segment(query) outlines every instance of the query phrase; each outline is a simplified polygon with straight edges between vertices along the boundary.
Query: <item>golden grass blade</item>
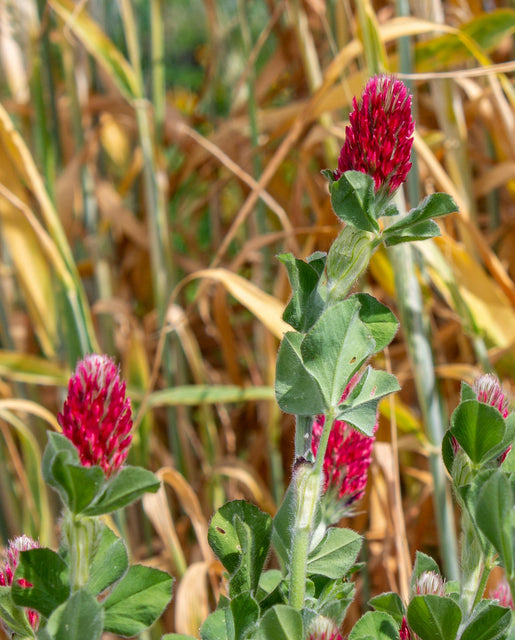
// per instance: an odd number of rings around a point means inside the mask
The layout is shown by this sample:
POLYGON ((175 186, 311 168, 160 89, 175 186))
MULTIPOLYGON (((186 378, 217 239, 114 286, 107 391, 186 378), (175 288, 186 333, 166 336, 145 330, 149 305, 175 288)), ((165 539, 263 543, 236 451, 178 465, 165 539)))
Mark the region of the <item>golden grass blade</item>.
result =
POLYGON ((199 502, 197 496, 191 486, 178 471, 170 467, 164 467, 157 471, 156 475, 164 483, 168 484, 174 491, 183 509, 188 516, 195 531, 198 543, 205 561, 209 563, 214 562, 214 555, 207 541, 208 525, 207 521, 204 516, 199 502))
POLYGON ((47 422, 52 429, 58 432, 62 431, 53 413, 48 410, 39 404, 31 400, 16 399, 12 398, 5 399, 0 399, 0 410, 18 411, 30 414, 38 417, 47 422))
POLYGON ((272 497, 262 481, 251 467, 240 460, 234 459, 229 459, 224 461, 213 469, 213 473, 223 475, 231 479, 238 481, 247 491, 250 495, 253 501, 262 509, 272 515, 276 513, 276 507, 272 497))
POLYGON ((43 358, 15 351, 0 350, 0 378, 14 381, 40 385, 66 386, 68 381, 69 372, 58 364, 43 358))
POLYGON ((142 500, 144 511, 154 527, 170 557, 174 571, 177 575, 182 576, 186 573, 187 563, 179 539, 166 497, 166 493, 163 486, 154 494, 146 493, 142 500))
POLYGON ((46 485, 40 472, 41 466, 41 455, 37 441, 33 434, 20 418, 12 413, 9 409, 9 403, 1 400, 0 407, 0 428, 8 449, 10 457, 18 475, 23 491, 23 505, 27 507, 31 517, 32 525, 28 531, 32 531, 33 536, 39 538, 42 545, 50 545, 54 539, 54 527, 51 517, 46 485), (20 459, 9 433, 5 428, 4 421, 14 429, 20 442, 23 460, 20 459))
MULTIPOLYGON (((53 241, 53 246, 47 243, 45 249, 48 249, 60 276, 67 295, 68 300, 74 316, 75 324, 74 328, 77 333, 84 352, 98 349, 89 308, 70 247, 57 212, 49 196, 35 162, 25 142, 14 126, 4 106, 0 103, 0 139, 21 181, 27 184, 37 201, 44 219, 48 233, 53 241)), ((23 203, 15 206, 22 211, 31 225, 35 229, 41 226, 34 216, 30 216, 31 211, 23 203)), ((20 199, 10 197, 8 190, 3 186, 3 193, 12 203, 20 199)), ((38 232, 40 240, 44 236, 38 232)))
POLYGON ((179 634, 184 634, 198 638, 201 625, 210 612, 209 605, 209 589, 208 585, 210 568, 210 564, 205 561, 191 563, 186 572, 181 579, 175 591, 174 601, 175 605, 175 632, 179 634))
MULTIPOLYGON (((255 285, 237 274, 222 268, 215 268, 202 270, 189 275, 177 286, 182 287, 196 278, 214 280, 220 283, 244 306, 256 316, 277 338, 281 339, 285 332, 291 330, 290 325, 283 321, 281 317, 284 309, 283 303, 260 289, 255 285)), ((177 294, 177 288, 174 293, 177 294)))
POLYGON ((104 68, 124 97, 130 101, 141 97, 141 93, 135 72, 129 63, 96 23, 84 12, 84 3, 76 4, 70 0, 49 0, 49 4, 65 23, 66 28, 73 31, 91 54, 104 68))

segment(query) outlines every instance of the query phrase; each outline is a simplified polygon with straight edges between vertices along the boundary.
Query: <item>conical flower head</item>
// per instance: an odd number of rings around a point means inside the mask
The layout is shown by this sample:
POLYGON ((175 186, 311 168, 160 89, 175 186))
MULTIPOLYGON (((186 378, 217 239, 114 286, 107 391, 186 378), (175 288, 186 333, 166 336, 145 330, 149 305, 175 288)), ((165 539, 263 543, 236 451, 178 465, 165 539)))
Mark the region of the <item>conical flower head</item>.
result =
MULTIPOLYGON (((323 464, 325 482, 324 489, 329 498, 334 498, 338 503, 339 510, 344 511, 363 497, 366 488, 367 478, 375 436, 366 436, 345 422, 337 420, 333 425, 330 434, 323 464)), ((322 415, 316 418, 313 424, 312 435, 312 452, 316 456, 326 417, 322 415)), ((354 376, 342 395, 342 402, 346 399, 359 380, 359 376, 354 376)), ((374 434, 378 427, 377 422, 374 428, 374 434)))
POLYGON ((338 167, 334 174, 336 180, 346 171, 353 170, 373 176, 376 192, 389 196, 405 181, 411 167, 410 158, 415 125, 411 113, 411 96, 403 83, 393 77, 382 75, 371 78, 366 85, 360 103, 353 99, 353 110, 349 117, 350 125, 346 127, 346 139, 339 156, 338 167))
POLYGON ((131 432, 132 422, 130 401, 126 397, 126 384, 120 378, 118 366, 108 357, 103 355, 91 354, 78 363, 76 369, 69 382, 67 399, 64 404, 62 413, 58 414, 58 421, 62 428, 64 434, 77 448, 82 466, 100 465, 107 478, 117 471, 126 459, 132 438, 131 432))
MULTIPOLYGON (((13 581, 14 574, 18 565, 19 561, 20 552, 41 547, 39 543, 26 535, 23 535, 10 540, 4 552, 2 562, 0 565, 0 586, 11 586, 13 581)), ((39 614, 35 611, 30 609, 26 609, 26 613, 29 623, 34 630, 37 629, 39 622, 39 614)), ((22 578, 19 582, 21 587, 31 587, 32 585, 22 578)))

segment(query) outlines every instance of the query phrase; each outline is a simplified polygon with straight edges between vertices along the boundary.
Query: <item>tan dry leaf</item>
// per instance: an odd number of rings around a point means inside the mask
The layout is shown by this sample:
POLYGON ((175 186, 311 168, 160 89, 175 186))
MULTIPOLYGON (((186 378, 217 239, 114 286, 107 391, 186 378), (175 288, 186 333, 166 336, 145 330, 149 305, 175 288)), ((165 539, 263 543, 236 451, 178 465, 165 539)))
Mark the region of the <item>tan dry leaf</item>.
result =
POLYGON ((136 245, 145 251, 148 250, 148 235, 145 227, 124 204, 121 197, 112 184, 104 180, 95 180, 95 193, 102 216, 110 223, 114 236, 118 237, 122 234, 128 238, 136 245))
POLYGON ((174 599, 175 603, 175 633, 184 634, 199 638, 199 630, 202 623, 210 613, 209 606, 209 576, 210 564, 205 561, 192 563, 189 567, 177 586, 174 599))

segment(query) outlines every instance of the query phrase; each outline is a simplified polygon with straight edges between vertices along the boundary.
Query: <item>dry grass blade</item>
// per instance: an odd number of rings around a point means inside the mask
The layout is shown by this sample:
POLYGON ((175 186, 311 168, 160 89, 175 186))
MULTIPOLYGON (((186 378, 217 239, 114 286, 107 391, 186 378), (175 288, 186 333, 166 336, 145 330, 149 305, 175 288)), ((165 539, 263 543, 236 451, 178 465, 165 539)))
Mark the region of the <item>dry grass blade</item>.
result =
POLYGON ((190 565, 180 581, 175 592, 175 629, 176 633, 188 635, 198 638, 200 626, 210 612, 209 605, 209 585, 210 564, 206 561, 195 562, 190 565))
POLYGON ((253 501, 263 510, 273 515, 276 513, 276 507, 272 497, 263 482, 251 467, 240 460, 234 459, 228 459, 223 461, 213 469, 213 473, 222 475, 234 480, 241 484, 250 495, 253 501))
POLYGON ((60 426, 57 421, 54 414, 41 405, 31 400, 15 399, 0 399, 0 410, 5 409, 27 413, 38 417, 42 419, 50 425, 52 429, 58 432, 62 431, 60 426))
POLYGON ((195 279, 201 279, 214 280, 220 283, 244 306, 250 311, 279 339, 292 328, 281 319, 284 308, 283 303, 260 289, 255 285, 239 275, 222 268, 212 268, 199 271, 189 275, 180 283, 171 298, 177 295, 178 289, 195 279))
POLYGON ((178 471, 170 467, 166 467, 160 469, 156 474, 162 481, 170 486, 174 491, 182 507, 188 516, 195 531, 198 543, 205 561, 211 563, 214 559, 213 553, 207 541, 208 523, 204 516, 197 497, 191 486, 178 471))
POLYGON ((137 79, 133 69, 128 62, 95 22, 90 19, 88 15, 84 13, 82 3, 77 5, 70 0, 49 0, 49 4, 63 20, 67 28, 75 32, 79 38, 90 52, 104 67, 123 95, 129 100, 140 97, 137 79))
POLYGON ((187 564, 172 517, 166 496, 165 488, 161 486, 157 493, 153 494, 148 493, 143 496, 143 507, 147 516, 152 523, 170 557, 174 571, 180 576, 184 575, 187 568, 187 564))

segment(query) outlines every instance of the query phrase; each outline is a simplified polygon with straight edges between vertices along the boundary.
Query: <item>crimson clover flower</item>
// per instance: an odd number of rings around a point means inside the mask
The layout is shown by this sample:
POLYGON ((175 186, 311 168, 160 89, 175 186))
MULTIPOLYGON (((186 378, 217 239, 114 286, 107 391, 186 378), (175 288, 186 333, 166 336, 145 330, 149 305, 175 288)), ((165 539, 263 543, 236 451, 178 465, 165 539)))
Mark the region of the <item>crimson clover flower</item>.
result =
MULTIPOLYGON (((335 498, 340 507, 344 510, 362 498, 366 488, 368 468, 371 462, 371 454, 376 435, 366 436, 345 422, 337 419, 332 427, 329 437, 327 448, 324 458, 323 467, 325 481, 324 490, 330 497, 335 494, 335 498)), ((325 416, 321 415, 314 420, 312 432, 312 452, 316 456, 325 421, 325 416)), ((341 400, 344 401, 359 381, 359 376, 354 376, 345 389, 341 400)), ((378 426, 377 421, 374 430, 374 435, 378 426)))
POLYGON ((415 126, 411 113, 411 96, 402 82, 389 75, 373 76, 366 84, 360 103, 353 99, 353 110, 349 117, 350 123, 346 128, 346 138, 338 160, 338 167, 334 172, 334 179, 338 180, 345 171, 353 170, 368 174, 374 179, 375 191, 389 196, 404 182, 411 167, 410 157, 415 126))
POLYGON ((333 621, 323 616, 318 616, 311 624, 308 629, 307 640, 343 640, 342 636, 339 632, 337 627, 333 621))
POLYGON ((403 616, 401 624, 399 631, 399 640, 418 640, 418 636, 414 634, 408 625, 406 616, 403 616))
POLYGON ((99 465, 107 478, 117 471, 126 459, 132 438, 131 430, 132 422, 130 401, 126 396, 126 384, 120 378, 119 369, 111 358, 104 355, 90 354, 78 363, 74 373, 69 381, 68 393, 62 412, 58 414, 58 421, 62 428, 64 435, 76 446, 82 466, 99 465))
MULTIPOLYGON (((18 565, 20 552, 41 547, 39 543, 26 535, 22 535, 9 541, 7 547, 4 551, 3 557, 3 561, 0 565, 0 586, 11 586, 13 581, 14 574, 18 565)), ((36 630, 39 623, 39 615, 35 610, 27 609, 26 612, 27 618, 32 629, 36 630)), ((33 585, 24 579, 20 579, 19 584, 23 587, 30 587, 33 585)))

